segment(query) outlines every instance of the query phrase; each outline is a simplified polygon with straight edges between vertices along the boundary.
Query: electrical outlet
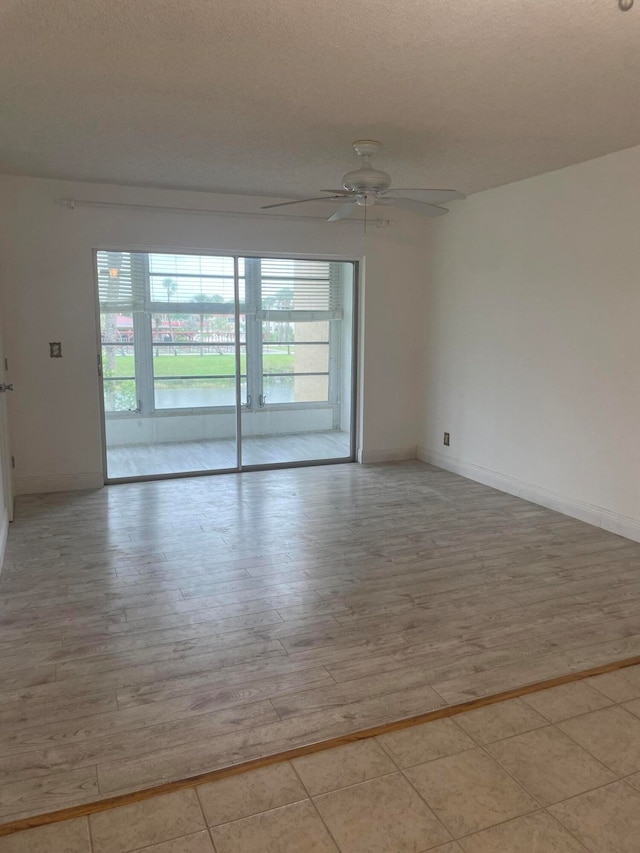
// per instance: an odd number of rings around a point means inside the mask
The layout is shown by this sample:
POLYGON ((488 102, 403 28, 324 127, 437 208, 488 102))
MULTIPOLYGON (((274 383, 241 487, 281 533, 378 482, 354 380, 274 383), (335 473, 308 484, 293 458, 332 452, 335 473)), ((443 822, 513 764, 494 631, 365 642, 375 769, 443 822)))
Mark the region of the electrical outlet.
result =
POLYGON ((448 432, 444 432, 444 445, 446 446, 450 446, 450 433, 448 432))

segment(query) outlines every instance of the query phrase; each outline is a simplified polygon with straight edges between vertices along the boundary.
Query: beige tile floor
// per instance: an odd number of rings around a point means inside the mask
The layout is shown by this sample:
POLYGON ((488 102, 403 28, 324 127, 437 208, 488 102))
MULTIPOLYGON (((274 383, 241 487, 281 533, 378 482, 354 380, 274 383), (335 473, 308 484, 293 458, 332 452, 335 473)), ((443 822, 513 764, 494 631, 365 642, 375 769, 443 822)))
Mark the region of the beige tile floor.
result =
POLYGON ((639 853, 640 841, 640 665, 629 669, 548 689, 451 717, 407 728, 81 818, 0 837, 0 853, 298 853, 513 853, 639 853))
MULTIPOLYGON (((0 823, 164 783, 531 683, 640 654, 640 544, 622 538, 418 462, 396 465, 342 465, 114 486, 97 492, 20 497, 0 581, 0 823)), ((493 733, 469 728, 468 737, 493 741, 493 733)), ((467 770, 482 775, 484 759, 475 759, 467 770)), ((430 745, 421 746, 428 761, 430 745)))

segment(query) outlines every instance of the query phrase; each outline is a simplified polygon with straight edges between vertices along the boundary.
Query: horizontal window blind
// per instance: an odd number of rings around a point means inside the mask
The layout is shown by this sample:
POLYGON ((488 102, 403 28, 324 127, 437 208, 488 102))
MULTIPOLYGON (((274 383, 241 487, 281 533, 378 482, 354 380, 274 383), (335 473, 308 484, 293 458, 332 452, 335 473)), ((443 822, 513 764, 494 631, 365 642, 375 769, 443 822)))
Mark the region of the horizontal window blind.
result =
POLYGON ((104 313, 124 313, 134 311, 144 310, 145 300, 145 256, 140 254, 121 252, 99 251, 97 255, 97 264, 100 310, 104 313))
POLYGON ((233 279, 234 271, 234 259, 230 256, 200 255, 186 255, 161 253, 149 253, 149 270, 151 274, 171 276, 176 275, 215 276, 221 276, 233 279))
MULTIPOLYGON (((192 302, 224 304, 234 303, 234 257, 163 254, 153 254, 148 255, 149 266, 150 298, 152 302, 161 302, 188 303, 192 302)), ((239 268, 240 278, 240 299, 244 302, 244 290, 243 269, 239 268)))
POLYGON ((342 307, 342 285, 338 276, 332 273, 332 267, 338 266, 326 261, 320 261, 289 259, 264 259, 260 261, 261 295, 261 307, 263 311, 339 312, 342 307))
MULTIPOLYGON (((234 257, 98 251, 97 263, 100 310, 104 313, 125 313, 150 309, 150 303, 172 304, 232 305, 234 301, 234 257)), ((259 314, 283 312, 302 312, 320 317, 323 312, 336 318, 341 315, 343 290, 341 278, 342 265, 325 261, 263 258, 257 261, 259 272, 259 292, 254 293, 252 300, 259 314)), ((240 303, 244 304, 246 291, 245 258, 238 258, 240 303)))

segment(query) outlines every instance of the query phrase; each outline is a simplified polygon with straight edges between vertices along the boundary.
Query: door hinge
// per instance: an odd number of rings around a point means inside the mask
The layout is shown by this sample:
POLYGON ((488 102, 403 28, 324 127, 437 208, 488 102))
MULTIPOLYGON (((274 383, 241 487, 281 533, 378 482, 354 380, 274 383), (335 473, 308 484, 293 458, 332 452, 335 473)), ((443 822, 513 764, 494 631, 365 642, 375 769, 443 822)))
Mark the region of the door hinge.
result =
POLYGON ((15 468, 15 456, 11 456, 11 460, 12 468, 16 469, 15 468))
POLYGON ((102 361, 101 354, 98 354, 97 357, 98 376, 102 378, 102 361))
POLYGON ((6 358, 4 358, 4 367, 5 371, 8 371, 8 359, 6 358))

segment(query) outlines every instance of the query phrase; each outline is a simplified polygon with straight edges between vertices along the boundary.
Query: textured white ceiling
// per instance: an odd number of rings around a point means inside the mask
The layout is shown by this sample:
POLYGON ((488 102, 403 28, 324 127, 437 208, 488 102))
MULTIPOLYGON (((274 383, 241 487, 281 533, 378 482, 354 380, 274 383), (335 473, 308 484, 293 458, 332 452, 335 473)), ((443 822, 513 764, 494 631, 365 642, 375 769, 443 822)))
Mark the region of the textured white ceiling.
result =
POLYGON ((0 0, 0 172, 120 183, 294 197, 337 185, 343 173, 356 165, 349 145, 355 138, 374 137, 386 143, 375 164, 391 172, 396 186, 454 187, 469 193, 554 169, 640 143, 640 0, 630 12, 620 13, 614 0, 135 0, 0 0))

